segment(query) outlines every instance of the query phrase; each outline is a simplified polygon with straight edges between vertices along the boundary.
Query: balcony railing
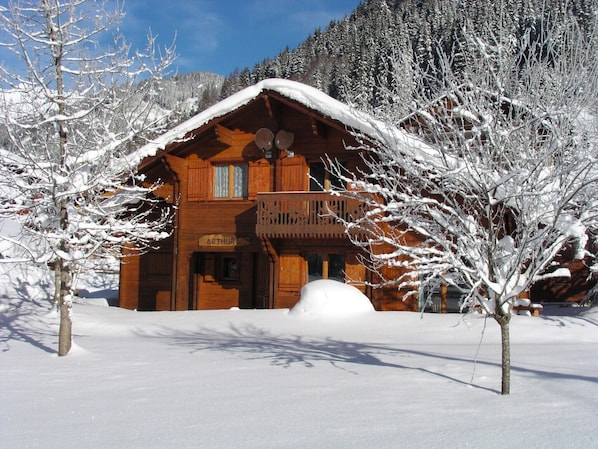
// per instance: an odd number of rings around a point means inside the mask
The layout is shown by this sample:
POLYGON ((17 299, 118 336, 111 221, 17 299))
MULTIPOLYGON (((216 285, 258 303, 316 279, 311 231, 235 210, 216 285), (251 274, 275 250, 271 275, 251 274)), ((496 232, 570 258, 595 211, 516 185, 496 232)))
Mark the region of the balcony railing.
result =
POLYGON ((259 193, 257 199, 258 204, 256 232, 258 236, 264 236, 272 238, 340 238, 345 236, 345 228, 339 219, 350 221, 362 215, 362 205, 359 201, 345 198, 325 192, 286 192, 282 193, 259 193))

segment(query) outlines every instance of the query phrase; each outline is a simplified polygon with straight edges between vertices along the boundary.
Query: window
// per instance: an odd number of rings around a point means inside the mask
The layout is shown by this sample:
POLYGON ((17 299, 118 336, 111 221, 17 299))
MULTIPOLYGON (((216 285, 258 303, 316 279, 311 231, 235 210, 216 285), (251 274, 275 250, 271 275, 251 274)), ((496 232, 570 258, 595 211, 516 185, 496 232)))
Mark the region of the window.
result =
POLYGON ((248 174, 248 169, 247 164, 240 163, 238 164, 230 164, 214 165, 214 198, 225 198, 234 199, 247 198, 248 174))
POLYGON ((329 172, 326 168, 323 162, 313 162, 309 164, 310 184, 310 191, 328 191, 332 189, 340 189, 344 188, 343 182, 337 177, 329 172))
POLYGON ((466 296, 467 288, 464 284, 460 275, 450 272, 444 275, 452 277, 452 282, 447 282, 447 280, 439 276, 435 276, 428 274, 421 274, 420 277, 422 284, 419 290, 419 310, 426 312, 436 312, 459 313, 463 311, 462 306, 466 296))
POLYGON ((203 273, 205 282, 239 281, 239 258, 237 254, 233 253, 203 253, 203 273))
POLYGON ((331 279, 343 282, 345 281, 345 254, 340 254, 312 253, 307 255, 308 275, 308 281, 311 281, 319 279, 331 279))
POLYGON ((317 253, 307 254, 308 272, 308 282, 319 279, 323 279, 323 255, 317 253))
POLYGON ((238 267, 238 263, 236 255, 227 256, 226 255, 221 257, 221 280, 238 280, 239 278, 238 267))

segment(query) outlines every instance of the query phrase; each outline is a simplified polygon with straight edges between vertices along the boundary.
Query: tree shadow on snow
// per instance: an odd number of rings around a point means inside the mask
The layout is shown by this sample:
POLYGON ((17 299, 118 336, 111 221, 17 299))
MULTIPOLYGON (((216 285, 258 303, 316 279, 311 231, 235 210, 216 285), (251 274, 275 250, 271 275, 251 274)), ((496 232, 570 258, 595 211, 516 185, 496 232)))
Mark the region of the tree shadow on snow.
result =
POLYGON ((541 319, 558 327, 577 326, 583 326, 587 324, 595 326, 598 326, 598 313, 595 308, 583 307, 570 307, 546 306, 545 311, 540 316, 541 319))
MULTIPOLYGON (((253 359, 268 359, 272 365, 287 368, 293 365, 299 365, 309 368, 315 367, 318 362, 328 363, 340 369, 359 374, 346 367, 352 364, 386 367, 423 373, 467 386, 500 394, 499 390, 490 388, 457 378, 440 371, 442 367, 437 371, 417 366, 409 366, 410 357, 415 356, 436 359, 442 362, 474 363, 472 359, 438 353, 404 349, 378 344, 358 343, 339 340, 329 337, 321 339, 294 335, 276 335, 252 325, 236 326, 231 324, 229 331, 202 330, 188 333, 162 336, 170 339, 171 344, 179 348, 188 348, 192 352, 211 351, 235 353, 253 359), (397 363, 396 358, 400 358, 402 363, 397 363)), ((547 378, 577 380, 598 383, 598 377, 559 373, 528 368, 512 365, 512 371, 524 373, 547 378)), ((475 364, 491 366, 500 371, 500 363, 477 360, 475 364)))
POLYGON ((383 345, 351 342, 339 340, 329 337, 320 339, 293 335, 276 335, 251 325, 239 327, 230 324, 230 331, 221 331, 205 330, 183 334, 161 336, 170 338, 171 344, 179 348, 188 348, 193 352, 208 351, 227 352, 244 355, 250 359, 268 359, 272 365, 287 368, 297 364, 312 369, 319 362, 329 363, 337 368, 357 374, 359 373, 346 367, 352 364, 384 367, 419 372, 442 378, 459 384, 497 393, 497 390, 474 384, 441 372, 425 368, 407 365, 411 356, 421 356, 450 361, 471 363, 471 360, 429 352, 399 349, 383 345), (397 363, 390 359, 402 358, 405 363, 397 363))
POLYGON ((26 276, 15 276, 10 280, 13 287, 14 295, 0 297, 0 352, 10 351, 12 342, 19 341, 29 344, 43 351, 54 354, 57 350, 46 343, 50 339, 55 339, 56 333, 49 324, 49 316, 52 308, 48 299, 51 295, 52 285, 44 280, 26 276))
POLYGON ((101 271, 90 270, 78 279, 76 294, 83 302, 87 299, 96 300, 100 299, 105 301, 108 306, 119 306, 118 293, 118 283, 119 281, 118 272, 106 271, 101 271), (85 287, 79 287, 78 284, 83 284, 85 287))

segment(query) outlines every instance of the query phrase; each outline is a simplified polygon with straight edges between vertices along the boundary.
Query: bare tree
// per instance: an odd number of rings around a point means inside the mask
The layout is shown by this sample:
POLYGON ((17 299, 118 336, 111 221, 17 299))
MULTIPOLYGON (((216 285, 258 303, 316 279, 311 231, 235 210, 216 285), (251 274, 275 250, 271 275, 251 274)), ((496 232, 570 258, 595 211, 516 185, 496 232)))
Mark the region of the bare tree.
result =
POLYGON ((117 29, 123 10, 107 11, 105 2, 88 0, 43 0, 39 1, 10 1, 7 6, 0 6, 1 55, 10 65, 0 66, 2 125, 7 136, 5 148, 0 152, 0 217, 18 222, 23 233, 12 240, 25 260, 52 267, 56 273, 57 306, 60 310, 59 355, 66 355, 71 347, 71 312, 74 270, 100 253, 119 256, 124 244, 135 243, 141 248, 167 235, 168 213, 155 213, 151 191, 158 186, 144 184, 144 179, 136 174, 136 162, 128 158, 132 148, 153 133, 159 132, 166 123, 167 113, 156 108, 154 100, 163 73, 173 60, 174 54, 171 47, 158 56, 151 36, 145 53, 133 53, 117 29))
POLYGON ((475 50, 476 57, 457 72, 450 55, 441 53, 432 79, 427 72, 418 74, 423 83, 414 113, 404 121, 405 127, 419 135, 424 143, 414 146, 411 138, 396 130, 395 123, 372 123, 377 132, 361 137, 366 169, 359 173, 347 173, 339 164, 331 163, 331 170, 352 186, 345 194, 358 198, 368 205, 367 212, 357 221, 345 223, 350 237, 369 254, 369 262, 381 275, 384 283, 405 290, 408 295, 419 295, 440 282, 455 286, 464 293, 462 308, 479 307, 500 325, 502 341, 502 395, 510 392, 510 341, 509 324, 514 304, 535 282, 548 275, 555 258, 567 247, 575 249, 575 257, 584 258, 588 226, 595 226, 597 213, 598 149, 595 131, 598 91, 598 74, 596 36, 580 30, 571 18, 554 24, 540 33, 530 31, 515 45, 509 37, 489 33, 487 39, 465 32, 464 44, 475 50), (384 279, 385 267, 406 267, 398 278, 384 279), (374 145, 366 142, 376 137, 374 145))

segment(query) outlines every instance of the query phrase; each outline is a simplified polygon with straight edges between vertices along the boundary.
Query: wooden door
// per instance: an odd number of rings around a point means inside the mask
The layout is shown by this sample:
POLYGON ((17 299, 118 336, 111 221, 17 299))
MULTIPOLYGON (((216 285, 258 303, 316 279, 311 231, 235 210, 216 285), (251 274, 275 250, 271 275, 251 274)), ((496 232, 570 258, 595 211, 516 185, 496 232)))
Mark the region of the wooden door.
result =
POLYGON ((278 268, 279 270, 277 299, 276 308, 283 308, 292 307, 300 298, 301 288, 305 285, 307 277, 306 270, 306 262, 300 253, 291 252, 293 253, 284 253, 280 255, 278 268))
POLYGON ((171 309, 172 265, 172 238, 165 241, 160 249, 148 252, 140 257, 139 270, 139 289, 137 309, 147 311, 163 311, 171 309))
POLYGON ((248 308, 254 307, 254 254, 247 252, 203 252, 194 254, 194 261, 191 265, 192 274, 191 278, 192 296, 191 303, 194 309, 206 310, 217 309, 228 309, 233 307, 248 308))

